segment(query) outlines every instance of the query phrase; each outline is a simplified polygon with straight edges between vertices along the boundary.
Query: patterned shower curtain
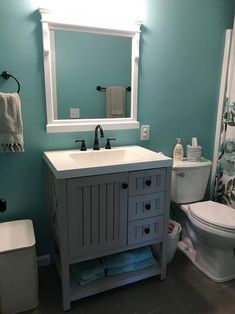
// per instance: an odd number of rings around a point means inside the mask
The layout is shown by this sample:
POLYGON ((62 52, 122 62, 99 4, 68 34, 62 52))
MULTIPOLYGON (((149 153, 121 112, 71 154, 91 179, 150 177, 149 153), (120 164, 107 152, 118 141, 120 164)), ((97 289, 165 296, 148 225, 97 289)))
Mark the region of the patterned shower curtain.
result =
POLYGON ((235 104, 231 102, 227 99, 225 103, 223 115, 221 123, 221 129, 219 151, 215 180, 214 195, 213 197, 215 201, 228 205, 235 208, 235 104))

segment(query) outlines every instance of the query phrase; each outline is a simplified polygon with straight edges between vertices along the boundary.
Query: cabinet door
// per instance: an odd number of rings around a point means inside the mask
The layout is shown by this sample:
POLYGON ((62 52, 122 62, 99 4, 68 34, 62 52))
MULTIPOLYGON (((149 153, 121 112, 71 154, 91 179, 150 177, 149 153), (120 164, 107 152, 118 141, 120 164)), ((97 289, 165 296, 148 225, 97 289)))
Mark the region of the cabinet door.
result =
POLYGON ((127 241, 127 185, 123 184, 128 182, 128 173, 118 173, 112 174, 79 178, 69 179, 67 184, 68 192, 68 226, 69 250, 70 258, 77 258, 81 256, 91 256, 103 251, 108 250, 126 245, 127 241))

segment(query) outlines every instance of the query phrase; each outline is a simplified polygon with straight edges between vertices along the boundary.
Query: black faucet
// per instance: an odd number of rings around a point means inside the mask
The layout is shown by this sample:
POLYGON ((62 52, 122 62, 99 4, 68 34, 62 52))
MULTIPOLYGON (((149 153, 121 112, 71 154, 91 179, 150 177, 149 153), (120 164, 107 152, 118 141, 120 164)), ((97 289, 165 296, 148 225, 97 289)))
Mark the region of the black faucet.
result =
POLYGON ((100 130, 100 136, 103 137, 104 137, 104 134, 103 129, 101 125, 97 125, 95 129, 95 134, 94 143, 93 150, 100 150, 98 138, 98 130, 100 130))

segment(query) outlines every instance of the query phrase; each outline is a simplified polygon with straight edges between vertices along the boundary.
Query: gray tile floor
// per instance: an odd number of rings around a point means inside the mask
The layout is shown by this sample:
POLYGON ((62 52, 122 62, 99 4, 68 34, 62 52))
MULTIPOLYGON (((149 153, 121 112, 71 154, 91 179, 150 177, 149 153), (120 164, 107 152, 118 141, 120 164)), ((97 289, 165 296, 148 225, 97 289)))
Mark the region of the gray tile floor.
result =
MULTIPOLYGON (((164 281, 160 281, 159 277, 150 278, 137 283, 122 287, 72 303, 72 309, 67 313, 88 314, 171 314, 210 314, 214 313, 231 314, 235 314, 235 281, 220 284, 216 283, 209 279, 193 266, 184 256, 181 252, 177 252, 174 261, 168 265, 167 279, 164 281)), ((39 286, 40 306, 34 311, 24 312, 28 314, 56 314, 63 313, 61 301, 59 280, 54 265, 47 267, 43 267, 39 269, 39 286)))

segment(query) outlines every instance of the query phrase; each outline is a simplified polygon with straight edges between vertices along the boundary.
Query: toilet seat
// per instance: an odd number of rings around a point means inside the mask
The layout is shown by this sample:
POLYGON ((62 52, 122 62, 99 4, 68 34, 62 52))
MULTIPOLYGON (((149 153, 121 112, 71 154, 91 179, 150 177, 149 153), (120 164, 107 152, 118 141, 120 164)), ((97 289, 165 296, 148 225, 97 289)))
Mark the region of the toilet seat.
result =
POLYGON ((201 223, 210 227, 213 228, 228 232, 235 232, 235 209, 225 205, 211 201, 207 201, 205 202, 201 202, 190 204, 188 207, 188 214, 201 223))

